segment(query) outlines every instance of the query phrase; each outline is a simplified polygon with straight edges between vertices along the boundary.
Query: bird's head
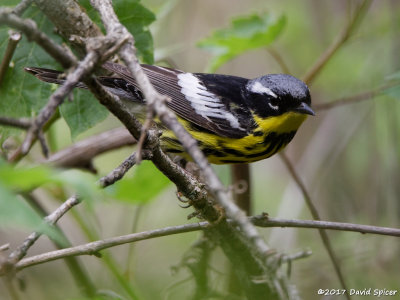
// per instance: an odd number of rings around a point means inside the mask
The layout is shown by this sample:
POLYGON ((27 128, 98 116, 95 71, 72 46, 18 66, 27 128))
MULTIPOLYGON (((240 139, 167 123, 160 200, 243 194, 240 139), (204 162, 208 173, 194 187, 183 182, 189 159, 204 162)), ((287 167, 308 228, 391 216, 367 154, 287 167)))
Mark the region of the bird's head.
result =
POLYGON ((261 117, 277 116, 290 112, 303 114, 314 115, 314 112, 311 108, 311 99, 309 90, 306 84, 300 80, 290 75, 284 74, 270 74, 250 80, 249 81, 246 86, 247 97, 251 99, 251 106, 253 106, 254 112, 261 117))

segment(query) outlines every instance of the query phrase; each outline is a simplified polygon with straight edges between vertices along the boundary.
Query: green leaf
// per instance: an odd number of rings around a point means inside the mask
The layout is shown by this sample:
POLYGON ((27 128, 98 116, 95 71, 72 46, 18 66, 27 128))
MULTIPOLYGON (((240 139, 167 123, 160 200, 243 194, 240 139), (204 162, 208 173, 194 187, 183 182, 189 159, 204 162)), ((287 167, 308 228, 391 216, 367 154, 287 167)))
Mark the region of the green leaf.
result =
POLYGON ((73 188, 80 196, 90 198, 96 197, 99 190, 99 187, 95 184, 96 178, 92 175, 79 170, 59 170, 43 165, 31 167, 16 167, 7 163, 0 159, 0 182, 12 190, 23 191, 30 191, 45 184, 54 184, 66 187, 69 186, 73 188))
MULTIPOLYGON (((96 199, 96 200, 100 198, 102 189, 96 183, 96 177, 92 174, 80 170, 74 169, 64 171, 60 172, 56 172, 53 176, 53 182, 63 186, 68 186, 73 188, 74 192, 78 194, 82 198, 86 200, 96 199)), ((89 201, 85 201, 86 203, 89 201)))
POLYGON ((53 180, 53 174, 50 169, 40 166, 29 168, 15 168, 10 165, 3 162, 0 166, 0 181, 6 186, 11 188, 15 190, 31 190, 41 185, 53 180))
POLYGON ((129 178, 124 178, 108 188, 107 191, 114 197, 119 200, 134 203, 146 203, 161 193, 170 183, 169 179, 156 168, 151 162, 143 161, 140 165, 135 168, 133 176, 129 178))
POLYGON ((396 84, 393 86, 384 90, 383 89, 383 93, 390 97, 397 99, 400 99, 400 82, 395 82, 400 80, 400 71, 398 71, 390 75, 385 78, 388 81, 392 81, 398 84, 396 84))
POLYGON ((133 35, 135 39, 135 46, 138 51, 138 55, 141 61, 145 63, 152 64, 154 63, 153 48, 153 41, 152 36, 148 28, 151 23, 155 21, 155 15, 149 10, 141 4, 139 0, 127 1, 121 0, 113 1, 113 6, 121 22, 133 35))
POLYGON ((11 226, 16 226, 22 228, 31 228, 34 230, 42 225, 42 220, 39 215, 34 212, 30 207, 25 204, 9 189, 8 189, 0 179, 0 227, 11 226))
POLYGON ((226 62, 247 51, 262 47, 268 46, 270 44, 280 35, 286 23, 286 17, 282 16, 278 18, 274 17, 267 13, 259 15, 255 14, 248 16, 240 17, 233 19, 230 28, 216 30, 210 37, 201 40, 198 44, 198 46, 210 52, 214 55, 208 67, 208 72, 213 72, 226 62))
MULTIPOLYGON (((153 39, 148 27, 156 19, 154 14, 140 3, 140 0, 113 0, 113 6, 115 11, 122 24, 131 32, 135 39, 135 46, 137 50, 137 54, 139 58, 143 63, 152 64, 154 63, 154 56, 153 39)), ((96 22, 102 29, 103 27, 97 12, 93 9, 88 0, 81 0, 80 3, 87 11, 92 20, 96 22)))
POLYGON ((6 6, 7 8, 7 6, 11 7, 15 7, 16 5, 20 3, 20 0, 2 0, 2 6, 6 6))
MULTIPOLYGON (((54 63, 53 59, 34 43, 31 43, 23 36, 16 49, 8 70, 0 88, 0 115, 11 117, 30 117, 37 114, 39 110, 43 107, 51 93, 51 86, 47 84, 39 84, 38 80, 24 71, 23 68, 27 66, 39 66, 49 68, 54 68, 54 63)), ((39 29, 43 31, 53 39, 57 43, 61 43, 61 38, 55 35, 53 31, 53 25, 36 9, 30 8, 24 15, 34 20, 37 24, 39 29)), ((9 28, 2 26, 0 29, 0 57, 2 57, 7 46, 9 37, 8 34, 9 28)), ((16 131, 11 131, 4 127, 0 127, 0 134, 3 139, 16 131)))
POLYGON ((71 134, 71 138, 74 139, 81 133, 94 126, 98 123, 104 120, 108 115, 108 110, 98 102, 95 98, 90 92, 83 90, 75 89, 73 93, 72 101, 66 101, 62 104, 60 108, 60 112, 62 116, 65 120, 70 130, 71 134))
POLYGON ((41 217, 22 201, 17 194, 26 191, 30 191, 42 185, 54 184, 65 188, 70 187, 75 192, 86 200, 94 199, 98 199, 100 194, 99 192, 100 188, 96 185, 94 176, 77 170, 61 171, 44 166, 28 167, 15 167, 1 160, 0 161, 0 226, 8 226, 29 228, 36 231, 40 231, 62 242, 61 238, 53 228, 44 224, 41 217))
POLYGON ((400 85, 399 85, 383 90, 383 93, 389 96, 398 100, 400 100, 400 85))

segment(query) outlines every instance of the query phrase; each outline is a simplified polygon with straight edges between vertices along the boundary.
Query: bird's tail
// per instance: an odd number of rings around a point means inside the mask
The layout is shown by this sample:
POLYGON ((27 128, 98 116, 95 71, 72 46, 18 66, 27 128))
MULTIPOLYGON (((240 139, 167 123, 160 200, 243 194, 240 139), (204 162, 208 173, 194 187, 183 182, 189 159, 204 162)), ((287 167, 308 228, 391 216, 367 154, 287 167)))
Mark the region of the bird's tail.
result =
MULTIPOLYGON (((98 81, 112 93, 122 98, 139 103, 144 103, 144 98, 141 92, 134 83, 133 84, 122 78, 116 77, 102 76, 97 77, 98 81)), ((50 69, 35 67, 25 67, 24 70, 44 82, 53 83, 61 85, 66 81, 66 75, 62 72, 50 69)), ((83 82, 78 82, 75 86, 79 88, 88 89, 88 87, 83 82)))
MULTIPOLYGON (((61 85, 65 82, 65 74, 59 71, 54 70, 50 69, 35 67, 25 67, 24 70, 29 73, 33 75, 37 78, 44 82, 53 83, 61 85)), ((80 88, 88 89, 87 88, 87 86, 83 83, 79 82, 76 86, 80 88)))

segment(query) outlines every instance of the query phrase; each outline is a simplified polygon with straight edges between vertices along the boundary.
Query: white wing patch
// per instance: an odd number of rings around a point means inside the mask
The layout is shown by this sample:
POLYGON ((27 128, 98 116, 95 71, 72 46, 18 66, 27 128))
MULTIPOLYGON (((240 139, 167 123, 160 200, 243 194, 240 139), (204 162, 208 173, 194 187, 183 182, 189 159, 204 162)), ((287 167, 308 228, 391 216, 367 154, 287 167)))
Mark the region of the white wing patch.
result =
POLYGON ((194 110, 198 114, 209 121, 212 122, 208 117, 220 118, 228 121, 233 128, 239 129, 243 130, 240 125, 238 120, 233 114, 226 110, 224 105, 216 95, 208 91, 206 87, 191 73, 182 73, 177 76, 178 80, 178 84, 181 88, 181 92, 190 103, 194 110))
POLYGON ((267 94, 275 98, 278 98, 278 96, 270 89, 262 85, 260 82, 256 81, 249 87, 249 90, 254 93, 263 94, 267 94))

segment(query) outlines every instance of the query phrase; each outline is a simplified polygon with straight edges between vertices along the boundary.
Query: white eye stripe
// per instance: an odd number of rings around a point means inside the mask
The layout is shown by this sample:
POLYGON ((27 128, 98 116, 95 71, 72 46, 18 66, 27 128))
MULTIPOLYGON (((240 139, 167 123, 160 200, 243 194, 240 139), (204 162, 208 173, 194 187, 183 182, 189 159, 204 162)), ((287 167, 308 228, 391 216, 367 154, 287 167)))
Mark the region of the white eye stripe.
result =
POLYGON ((278 96, 270 89, 264 86, 259 82, 255 81, 249 88, 249 90, 254 93, 263 94, 267 94, 275 98, 278 98, 278 96))
POLYGON ((279 108, 279 106, 277 105, 273 105, 270 103, 267 104, 269 105, 271 109, 276 110, 280 109, 279 108))

